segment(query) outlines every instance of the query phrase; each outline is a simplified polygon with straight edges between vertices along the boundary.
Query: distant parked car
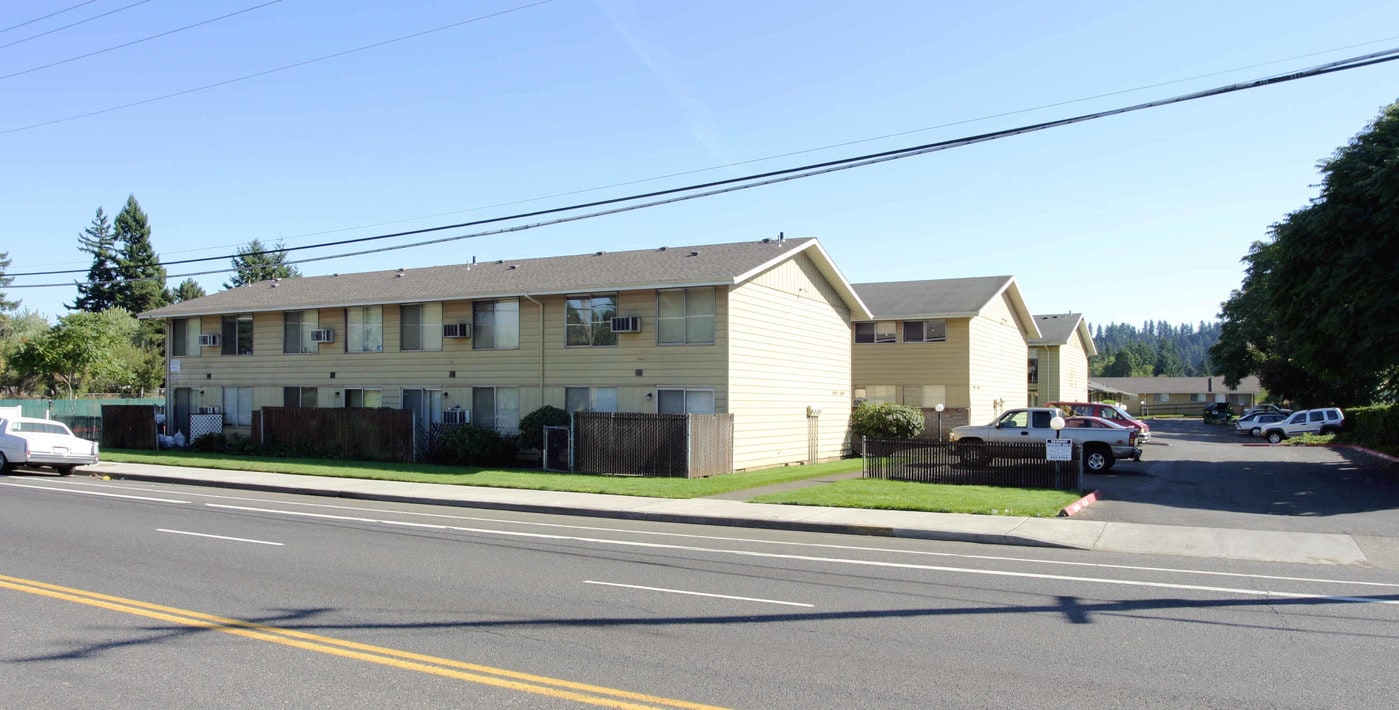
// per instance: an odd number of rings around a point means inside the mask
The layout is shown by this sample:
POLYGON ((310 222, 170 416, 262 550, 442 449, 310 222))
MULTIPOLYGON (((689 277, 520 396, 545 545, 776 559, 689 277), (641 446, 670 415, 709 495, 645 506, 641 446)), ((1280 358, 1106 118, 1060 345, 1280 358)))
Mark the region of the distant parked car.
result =
POLYGON ((1266 425, 1280 422, 1287 418, 1287 414, 1263 411, 1256 411, 1240 418, 1236 424, 1236 432, 1242 434, 1248 434, 1255 437, 1261 435, 1266 425))
POLYGON ((1281 414, 1285 417, 1293 413, 1294 410, 1282 408, 1272 404, 1263 404, 1251 408, 1245 411, 1241 416, 1241 418, 1249 416, 1250 414, 1263 413, 1268 413, 1281 414))
POLYGON ((1219 423, 1223 423, 1227 424, 1231 419, 1233 415, 1231 406, 1226 402, 1213 402, 1204 406, 1203 411, 1203 416, 1205 424, 1219 423))
POLYGON ((1057 407, 1070 416, 1086 416, 1097 417, 1124 426, 1136 429, 1138 433, 1138 443, 1145 443, 1151 439, 1150 426, 1144 421, 1134 418, 1119 405, 1106 403, 1062 402, 1051 402, 1046 406, 1057 407))
POLYGON ((78 466, 96 464, 99 459, 98 443, 75 436, 65 424, 51 420, 20 417, 0 419, 0 472, 6 472, 17 466, 39 466, 51 468, 61 475, 71 475, 78 466))
POLYGON ((1262 433, 1270 443, 1278 443, 1287 438, 1304 434, 1326 434, 1339 433, 1344 425, 1344 414, 1340 409, 1332 407, 1304 410, 1295 412, 1282 421, 1264 427, 1262 433))

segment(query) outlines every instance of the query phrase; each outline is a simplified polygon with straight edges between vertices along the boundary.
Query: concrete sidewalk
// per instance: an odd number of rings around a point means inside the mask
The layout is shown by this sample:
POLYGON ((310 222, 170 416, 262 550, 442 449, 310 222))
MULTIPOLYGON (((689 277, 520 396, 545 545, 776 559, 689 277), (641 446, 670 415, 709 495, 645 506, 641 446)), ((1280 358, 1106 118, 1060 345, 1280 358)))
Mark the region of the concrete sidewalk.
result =
POLYGON ((1366 557, 1349 535, 1277 532, 1087 521, 1068 518, 1035 518, 762 504, 720 498, 678 499, 508 489, 135 464, 106 462, 80 469, 80 473, 123 479, 384 501, 667 522, 870 535, 981 543, 1283 562, 1334 564, 1366 564, 1366 557))

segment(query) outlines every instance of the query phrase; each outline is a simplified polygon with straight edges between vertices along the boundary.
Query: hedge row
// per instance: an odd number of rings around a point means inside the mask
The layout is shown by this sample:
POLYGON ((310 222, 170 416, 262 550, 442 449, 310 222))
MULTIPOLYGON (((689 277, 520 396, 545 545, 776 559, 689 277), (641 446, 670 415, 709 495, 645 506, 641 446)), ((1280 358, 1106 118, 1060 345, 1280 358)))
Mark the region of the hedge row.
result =
POLYGON ((1347 442, 1373 448, 1392 449, 1399 448, 1399 405, 1374 405, 1344 410, 1347 420, 1344 438, 1347 442))

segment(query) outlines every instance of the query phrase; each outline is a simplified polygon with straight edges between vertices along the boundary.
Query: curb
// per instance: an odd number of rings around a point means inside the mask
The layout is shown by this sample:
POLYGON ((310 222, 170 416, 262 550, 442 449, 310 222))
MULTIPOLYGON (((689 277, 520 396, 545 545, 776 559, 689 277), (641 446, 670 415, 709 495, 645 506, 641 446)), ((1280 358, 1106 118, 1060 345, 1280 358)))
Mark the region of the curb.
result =
POLYGON ((809 532, 1021 546, 1079 549, 1077 546, 1013 534, 911 529, 872 525, 791 521, 777 521, 670 513, 655 513, 608 510, 565 506, 483 501, 449 500, 427 497, 306 488, 291 486, 219 481, 206 481, 144 473, 124 473, 112 478, 215 488, 294 494, 354 500, 368 500, 399 503, 612 519, 809 532))
POLYGON ((1085 508, 1089 505, 1098 500, 1100 494, 1100 490, 1094 490, 1060 511, 1057 517, 1071 517, 1085 508))

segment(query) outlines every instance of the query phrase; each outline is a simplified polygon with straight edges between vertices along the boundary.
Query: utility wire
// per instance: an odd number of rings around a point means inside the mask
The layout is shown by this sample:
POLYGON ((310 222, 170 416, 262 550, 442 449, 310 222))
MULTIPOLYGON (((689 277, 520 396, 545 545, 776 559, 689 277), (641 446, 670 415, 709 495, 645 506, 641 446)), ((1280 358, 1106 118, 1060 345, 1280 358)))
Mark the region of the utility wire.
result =
POLYGON ((34 67, 5 75, 0 75, 0 80, 4 80, 77 61, 106 53, 209 24, 282 2, 282 0, 270 0, 263 3, 217 17, 212 18, 188 25, 85 54, 34 67))
POLYGON ((65 8, 40 17, 17 24, 6 28, 0 29, 0 34, 44 20, 96 2, 98 0, 87 0, 76 5, 65 8))
MULTIPOLYGON (((527 230, 732 192, 951 149, 1099 119, 1111 116, 1180 103, 1399 60, 1398 48, 1329 63, 1286 74, 1223 86, 1163 99, 1045 122, 942 141, 679 188, 478 221, 324 244, 262 251, 254 254, 272 254, 300 249, 317 248, 472 226, 659 197, 650 201, 533 223, 367 250, 314 257, 285 262, 292 265, 393 251, 486 236, 527 230)), ((165 279, 224 273, 233 269, 222 269, 167 275, 165 279)), ((73 285, 69 283, 12 285, 8 288, 35 288, 73 285)), ((104 285, 126 281, 163 279, 154 278, 95 282, 89 282, 84 285, 104 285)), ((168 263, 191 263, 221 258, 210 258, 168 263)))
POLYGON ((531 3, 379 42, 300 62, 164 95, 75 115, 14 128, 0 130, 0 136, 94 116, 126 109, 224 86, 356 53, 472 23, 489 19, 552 2, 554 0, 539 0, 531 3))
POLYGON ((41 37, 55 33, 120 12, 146 3, 152 0, 138 0, 137 2, 76 22, 53 29, 2 45, 0 45, 0 50, 13 46, 41 37))
MULTIPOLYGON (((764 162, 925 132, 1022 114, 1161 87, 1318 56, 1399 39, 1399 35, 1243 66, 1083 97, 972 118, 961 119, 940 124, 744 160, 626 181, 463 209, 360 225, 325 230, 277 238, 279 242, 373 228, 500 208, 624 187, 764 162)), ((180 254, 204 252, 216 249, 230 249, 243 245, 231 244, 165 252, 169 254, 180 254)), ((52 274, 86 272, 85 268, 66 271, 42 272, 52 274)))

